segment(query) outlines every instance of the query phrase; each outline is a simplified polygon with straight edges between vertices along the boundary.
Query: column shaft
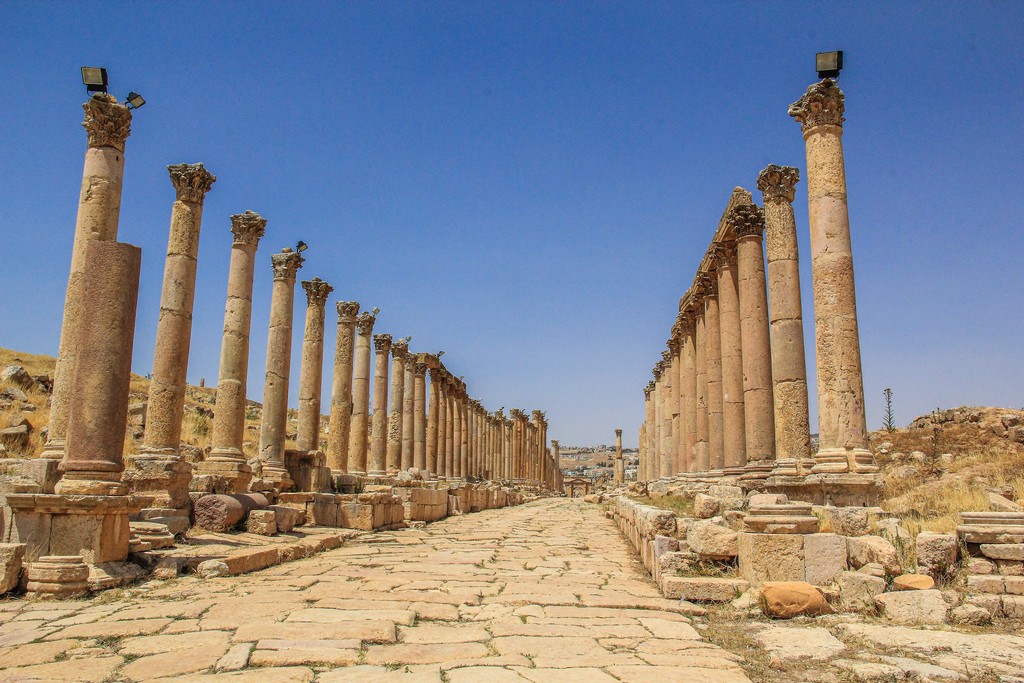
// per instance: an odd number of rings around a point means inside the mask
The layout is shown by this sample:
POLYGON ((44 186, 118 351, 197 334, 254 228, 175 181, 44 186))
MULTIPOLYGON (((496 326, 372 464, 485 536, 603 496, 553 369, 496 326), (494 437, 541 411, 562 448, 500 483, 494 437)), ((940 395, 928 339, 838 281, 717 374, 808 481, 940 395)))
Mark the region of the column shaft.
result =
POLYGON ((722 398, 724 466, 728 474, 739 474, 739 468, 746 466, 745 427, 743 396, 743 371, 737 275, 735 261, 735 247, 723 244, 717 248, 717 272, 719 296, 720 333, 722 373, 722 398))
MULTIPOLYGON (((427 443, 428 435, 427 424, 426 377, 427 367, 424 363, 416 362, 413 367, 414 371, 414 405, 413 466, 422 472, 427 469, 427 443)), ((431 400, 436 409, 436 401, 432 393, 431 400)))
POLYGON ((405 377, 403 394, 404 398, 402 416, 402 441, 400 470, 406 471, 414 466, 414 441, 415 437, 414 416, 415 405, 414 390, 414 370, 415 356, 410 353, 405 362, 405 377))
POLYGON ((349 469, 349 452, 350 430, 353 407, 352 395, 353 381, 353 358, 355 339, 355 325, 359 307, 359 302, 345 301, 336 304, 338 314, 337 333, 332 386, 332 397, 328 441, 328 464, 334 473, 347 473, 349 469))
POLYGON ((695 413, 695 437, 694 456, 696 465, 695 469, 699 472, 706 472, 711 469, 709 458, 708 404, 707 363, 707 333, 705 303, 701 302, 696 315, 695 376, 697 403, 695 413))
POLYGON ((348 466, 351 473, 363 475, 367 474, 367 434, 369 407, 369 385, 371 358, 371 340, 376 314, 372 312, 364 312, 358 316, 356 322, 357 334, 352 391, 353 401, 351 421, 348 466))
POLYGON ((307 297, 307 304, 300 371, 298 421, 296 444, 298 451, 320 451, 321 392, 322 388, 323 350, 326 300, 333 288, 329 284, 318 278, 301 282, 307 297))
POLYGON ((373 338, 375 350, 375 362, 373 396, 372 428, 369 476, 384 476, 386 472, 386 461, 388 442, 388 361, 392 342, 391 335, 385 334, 376 334, 373 338))
POLYGON ((707 420, 708 442, 708 465, 710 470, 721 470, 725 467, 724 422, 724 412, 722 378, 722 356, 720 306, 716 281, 714 289, 709 288, 705 298, 705 343, 707 420))

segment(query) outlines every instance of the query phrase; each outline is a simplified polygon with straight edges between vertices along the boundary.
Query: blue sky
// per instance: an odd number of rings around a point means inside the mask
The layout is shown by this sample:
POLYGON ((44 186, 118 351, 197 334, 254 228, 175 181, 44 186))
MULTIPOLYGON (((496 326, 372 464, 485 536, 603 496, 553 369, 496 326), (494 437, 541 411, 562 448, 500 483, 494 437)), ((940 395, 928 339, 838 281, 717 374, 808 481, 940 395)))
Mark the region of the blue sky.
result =
MULTIPOLYGON (((654 3, 650 2, 4 3, 0 8, 0 59, 7 79, 0 209, 0 346, 38 353, 56 353, 85 145, 78 66, 106 65, 114 94, 140 91, 149 103, 137 112, 129 139, 119 239, 143 247, 143 266, 133 368, 142 374, 151 368, 172 193, 166 165, 202 161, 219 178, 205 203, 189 379, 216 382, 230 245, 229 215, 251 209, 269 219, 255 284, 249 397, 262 397, 271 282, 270 253, 301 239, 310 244, 302 278, 322 277, 335 286, 334 296, 380 307, 377 331, 412 337, 413 350, 446 351, 445 361, 487 405, 547 410, 551 437, 566 443, 612 443, 618 426, 631 447, 643 415, 643 387, 667 337, 678 305, 734 185, 754 190, 757 172, 770 162, 805 167, 803 137, 785 110, 814 79, 813 52, 839 48, 847 53, 841 84, 847 95, 845 146, 869 426, 881 426, 883 388, 891 385, 899 424, 939 406, 1024 404, 1021 210, 1024 169, 1024 97, 1019 50, 1024 10, 1022 3, 654 3)), ((805 185, 800 182, 796 203, 806 313, 812 313, 805 185)), ((304 296, 298 291, 291 398, 295 406, 304 296)), ((334 314, 330 303, 323 395, 329 396, 334 314)), ((813 329, 807 322, 809 376, 813 378, 813 329)))

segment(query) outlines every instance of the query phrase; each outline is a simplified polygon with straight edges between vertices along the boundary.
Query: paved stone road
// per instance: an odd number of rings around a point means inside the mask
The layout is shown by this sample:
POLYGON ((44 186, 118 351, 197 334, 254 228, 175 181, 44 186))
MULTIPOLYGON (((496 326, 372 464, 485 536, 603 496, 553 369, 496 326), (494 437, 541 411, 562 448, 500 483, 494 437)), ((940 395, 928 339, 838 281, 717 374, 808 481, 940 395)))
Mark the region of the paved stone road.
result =
POLYGON ((428 682, 509 681, 602 683, 606 681, 748 683, 737 657, 703 640, 674 602, 662 599, 600 507, 563 499, 547 499, 517 507, 447 519, 420 529, 368 536, 343 548, 246 576, 207 580, 187 578, 71 603, 0 602, 0 681, 131 681, 138 680, 211 681, 428 682))

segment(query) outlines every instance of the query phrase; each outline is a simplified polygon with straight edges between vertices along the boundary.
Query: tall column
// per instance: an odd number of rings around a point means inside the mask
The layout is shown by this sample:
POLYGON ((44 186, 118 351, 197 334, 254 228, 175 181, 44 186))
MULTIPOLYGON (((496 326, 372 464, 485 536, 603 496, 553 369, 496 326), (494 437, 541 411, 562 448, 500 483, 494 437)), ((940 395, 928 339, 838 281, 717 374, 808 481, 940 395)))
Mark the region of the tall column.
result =
POLYGON ((108 240, 96 240, 83 246, 83 261, 77 286, 81 288, 81 320, 86 321, 75 334, 77 359, 71 383, 71 395, 75 401, 68 425, 66 447, 62 463, 63 477, 55 486, 55 493, 62 495, 114 496, 127 494, 127 489, 121 482, 132 352, 141 258, 141 250, 137 247, 108 240))
POLYGON ((768 306, 762 242, 765 222, 763 211, 755 203, 735 206, 728 219, 737 240, 737 266, 741 335, 744 399, 745 437, 747 461, 745 479, 766 479, 774 466, 775 452, 774 404, 772 390, 771 351, 769 333, 768 306))
POLYGON ((199 473, 223 476, 229 483, 233 492, 247 492, 252 473, 243 449, 246 412, 246 394, 251 323, 252 292, 255 267, 255 256, 260 238, 264 235, 267 221, 254 211, 231 215, 231 230, 233 235, 223 333, 210 453, 197 469, 199 473))
POLYGON ((125 473, 125 481, 146 507, 183 510, 186 516, 191 503, 187 492, 193 468, 179 456, 192 322, 198 249, 204 199, 216 179, 200 164, 179 164, 167 167, 177 195, 172 209, 152 375, 148 396, 145 432, 139 455, 133 458, 132 469, 125 473))
POLYGON ((729 475, 739 475, 746 464, 745 425, 743 394, 743 371, 735 244, 717 242, 714 246, 716 258, 721 342, 723 411, 723 445, 725 473, 729 475))
MULTIPOLYGON (((427 364, 418 361, 413 364, 414 379, 413 384, 414 405, 413 446, 413 466, 422 472, 427 470, 427 441, 428 437, 427 422, 426 378, 427 364)), ((435 395, 431 393, 432 412, 436 411, 436 402, 435 395)))
POLYGON ((696 312, 695 329, 695 378, 697 403, 695 413, 695 444, 694 449, 695 471, 704 473, 711 469, 709 447, 707 377, 707 345, 706 304, 704 300, 703 290, 699 290, 701 301, 696 312))
POLYGON ((456 419, 455 412, 455 395, 456 389, 453 378, 449 376, 446 380, 444 391, 445 401, 445 475, 450 478, 456 477, 455 454, 456 439, 455 434, 456 419))
POLYGON ((706 396, 707 403, 708 459, 709 470, 719 472, 725 468, 725 436, 722 373, 722 358, 720 304, 716 273, 711 273, 704 281, 705 348, 706 378, 707 383, 706 396))
POLYGON ((259 458, 262 462, 263 479, 284 492, 294 486, 284 462, 288 404, 288 389, 290 370, 294 296, 294 286, 297 272, 304 260, 301 255, 288 247, 271 257, 274 274, 267 351, 266 376, 263 399, 263 412, 260 433, 259 458))
POLYGON ((437 458, 438 474, 447 478, 452 476, 448 467, 447 446, 449 435, 449 399, 447 381, 447 376, 442 373, 439 383, 439 400, 437 446, 437 458))
POLYGON ((801 123, 807 154, 809 217, 810 221, 818 387, 820 445, 813 471, 817 473, 869 473, 879 471, 868 447, 853 265, 842 141, 844 95, 834 81, 825 79, 810 86, 802 98, 790 106, 789 114, 801 123))
POLYGON ((307 298, 307 305, 300 372, 298 419, 296 446, 299 451, 320 451, 321 389, 322 384, 323 350, 326 299, 334 288, 319 278, 301 282, 307 298))
POLYGON ((682 380, 686 396, 686 402, 684 407, 685 463, 684 471, 689 472, 697 471, 694 449, 696 441, 696 416, 697 406, 695 328, 695 319, 692 308, 688 308, 685 312, 682 326, 683 342, 681 353, 683 363, 682 380))
POLYGON ((130 134, 131 110, 106 93, 96 93, 83 106, 85 114, 83 125, 87 132, 87 144, 68 284, 66 292, 59 350, 55 368, 48 431, 48 441, 40 457, 59 461, 63 455, 72 397, 71 385, 78 346, 76 342, 81 307, 86 245, 92 241, 115 241, 117 237, 124 166, 125 141, 130 134))
POLYGON ((560 444, 558 440, 552 440, 551 443, 552 453, 552 457, 555 463, 559 473, 559 480, 557 483, 556 490, 561 491, 562 489, 560 469, 560 444))
POLYGON ((361 313, 356 319, 356 328, 357 332, 352 389, 352 412, 350 424, 350 435, 348 464, 349 472, 359 475, 367 475, 367 445, 369 402, 369 389, 371 358, 371 340, 376 316, 378 309, 361 313))
POLYGON ((431 474, 436 475, 440 473, 438 466, 438 433, 440 429, 439 423, 441 370, 437 368, 429 368, 429 410, 427 418, 427 425, 425 451, 425 467, 431 474))
POLYGON ((655 409, 655 402, 654 391, 655 385, 652 380, 644 388, 645 403, 644 442, 644 460, 641 467, 638 470, 638 480, 646 481, 650 479, 654 442, 653 427, 656 420, 655 409))
POLYGON ((673 373, 673 354, 670 348, 662 351, 662 372, 661 379, 663 387, 662 392, 662 453, 659 464, 661 477, 667 477, 672 476, 675 459, 674 437, 673 433, 674 405, 676 401, 675 380, 679 373, 673 373))
POLYGON ((461 434, 460 467, 459 465, 460 475, 464 478, 470 477, 469 466, 469 428, 468 405, 468 395, 463 387, 459 400, 459 413, 461 417, 461 434))
POLYGON ((388 441, 388 360, 392 344, 392 338, 390 334, 376 334, 373 338, 375 353, 375 363, 373 397, 372 430, 370 458, 370 468, 368 472, 369 476, 384 476, 386 472, 386 461, 388 441))
POLYGON ((451 399, 452 417, 451 421, 452 429, 452 442, 453 446, 451 471, 454 477, 459 478, 464 476, 462 468, 461 456, 462 448, 462 429, 461 392, 459 386, 453 386, 451 394, 451 399))
POLYGON ((758 175, 757 186, 763 192, 766 230, 765 245, 768 265, 770 328, 772 359, 776 461, 774 473, 780 475, 796 475, 802 473, 810 456, 808 397, 799 272, 799 255, 794 213, 792 205, 800 171, 794 167, 769 165, 758 175))
POLYGON ((405 366, 408 353, 408 339, 399 339, 392 344, 391 348, 392 358, 390 404, 390 408, 388 416, 386 450, 386 471, 389 476, 396 476, 401 466, 405 395, 405 366))
POLYGON ((349 450, 350 430, 353 408, 352 390, 353 384, 353 354, 354 350, 356 317, 360 306, 358 302, 350 301, 336 302, 338 317, 332 388, 332 397, 328 441, 328 463, 333 473, 347 473, 349 469, 349 450))
POLYGON ((414 385, 415 379, 414 374, 415 354, 408 353, 405 362, 405 375, 403 395, 402 426, 402 441, 400 465, 401 470, 406 471, 414 466, 414 434, 415 430, 414 423, 414 412, 415 408, 414 385))
POLYGON ((680 444, 684 441, 681 437, 681 406, 683 399, 683 395, 680 377, 681 359, 678 326, 673 326, 673 337, 668 342, 670 357, 669 373, 671 390, 670 401, 670 421, 671 445, 668 463, 670 474, 674 475, 681 472, 682 457, 680 444))
POLYGON ((615 429, 616 439, 616 447, 613 474, 615 483, 620 484, 624 482, 624 467, 622 451, 622 429, 619 428, 615 429))

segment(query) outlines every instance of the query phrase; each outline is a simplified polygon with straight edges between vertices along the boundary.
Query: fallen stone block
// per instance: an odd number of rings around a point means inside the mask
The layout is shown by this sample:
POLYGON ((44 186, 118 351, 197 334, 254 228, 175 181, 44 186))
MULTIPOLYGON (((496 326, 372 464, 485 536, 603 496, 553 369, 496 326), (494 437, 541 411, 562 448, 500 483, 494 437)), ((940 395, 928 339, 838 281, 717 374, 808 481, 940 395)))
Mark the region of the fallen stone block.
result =
POLYGON ((271 536, 277 533, 276 520, 276 513, 272 510, 260 510, 254 509, 248 513, 246 520, 246 528, 247 532, 267 536, 271 536))
POLYGON ((200 497, 194 504, 195 525, 201 528, 218 532, 225 532, 232 529, 243 520, 246 514, 246 508, 238 497, 221 494, 211 494, 200 497))
POLYGON ((0 594, 5 593, 15 588, 19 583, 27 544, 15 543, 0 543, 0 594))
POLYGON ((730 602, 749 589, 750 585, 746 580, 740 579, 709 577, 681 577, 663 576, 662 581, 662 592, 666 598, 684 600, 692 602, 730 602))
POLYGON ((840 591, 840 603, 844 610, 858 612, 872 612, 876 610, 875 598, 885 592, 886 584, 885 579, 860 572, 846 571, 839 575, 837 581, 840 591))
POLYGON ((833 612, 819 589, 806 582, 767 582, 761 587, 760 596, 760 605, 765 615, 774 618, 788 619, 798 616, 816 616, 833 612))
POLYGON ((884 593, 876 597, 875 601, 879 612, 889 620, 895 623, 907 625, 930 624, 944 624, 949 606, 943 598, 941 591, 933 589, 929 590, 905 591, 884 593))
POLYGON ((959 546, 955 535, 924 531, 919 533, 915 541, 915 554, 919 571, 935 578, 940 578, 949 574, 956 569, 959 546))
POLYGON ((934 588, 935 584, 934 580, 930 576, 919 574, 904 574, 894 578, 892 585, 893 591, 920 590, 928 590, 934 588))
POLYGON ((897 551, 891 542, 878 536, 861 536, 847 539, 848 558, 851 566, 858 569, 870 563, 881 564, 889 575, 897 575, 903 572, 898 557, 897 551))

